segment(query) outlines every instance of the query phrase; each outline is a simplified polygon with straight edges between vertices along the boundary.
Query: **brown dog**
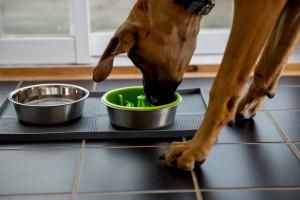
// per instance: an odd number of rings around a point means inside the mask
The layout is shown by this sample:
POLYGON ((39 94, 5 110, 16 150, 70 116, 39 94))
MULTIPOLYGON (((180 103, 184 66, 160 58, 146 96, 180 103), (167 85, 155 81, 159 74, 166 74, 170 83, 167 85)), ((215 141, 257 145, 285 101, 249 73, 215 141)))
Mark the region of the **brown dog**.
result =
MULTIPOLYGON (((166 153, 165 162, 168 166, 175 163, 180 168, 186 170, 192 170, 196 161, 205 161, 222 127, 229 122, 235 120, 248 119, 254 116, 265 96, 273 97, 280 74, 299 38, 300 32, 300 0, 235 0, 233 26, 221 66, 210 93, 210 100, 204 120, 192 140, 185 142, 174 142, 166 153), (246 95, 241 99, 242 91, 251 71, 256 65, 254 79, 246 95)), ((196 47, 196 42, 201 16, 189 11, 183 6, 175 4, 173 0, 138 0, 127 19, 117 31, 107 47, 94 72, 94 81, 104 81, 112 70, 114 56, 125 52, 133 62, 143 73, 143 80, 146 96, 154 104, 162 104, 170 101, 183 76, 186 67, 189 63, 196 47)))

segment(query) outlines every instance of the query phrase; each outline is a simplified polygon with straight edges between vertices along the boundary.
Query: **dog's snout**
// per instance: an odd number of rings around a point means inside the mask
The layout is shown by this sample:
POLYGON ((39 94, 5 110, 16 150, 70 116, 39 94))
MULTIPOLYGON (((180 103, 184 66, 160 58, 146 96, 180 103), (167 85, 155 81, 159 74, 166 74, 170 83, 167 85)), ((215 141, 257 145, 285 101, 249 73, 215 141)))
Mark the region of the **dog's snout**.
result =
POLYGON ((157 104, 158 102, 158 101, 155 97, 151 96, 150 97, 150 102, 153 104, 157 104))
POLYGON ((173 101, 174 99, 174 94, 180 82, 171 81, 165 82, 167 81, 162 82, 154 81, 144 81, 144 90, 148 101, 154 105, 161 105, 169 103, 173 101))
POLYGON ((166 104, 172 102, 172 101, 174 98, 174 93, 170 95, 160 94, 154 94, 150 92, 145 92, 147 99, 151 104, 156 105, 161 105, 166 104))

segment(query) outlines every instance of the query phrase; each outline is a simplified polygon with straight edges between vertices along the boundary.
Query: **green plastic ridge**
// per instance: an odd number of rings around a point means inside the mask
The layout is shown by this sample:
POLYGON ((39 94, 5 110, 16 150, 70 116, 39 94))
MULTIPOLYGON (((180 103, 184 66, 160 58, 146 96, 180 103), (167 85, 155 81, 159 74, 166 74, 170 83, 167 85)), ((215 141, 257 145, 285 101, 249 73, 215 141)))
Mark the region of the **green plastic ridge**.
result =
POLYGON ((179 93, 175 92, 174 97, 174 101, 165 105, 155 106, 148 102, 145 96, 144 90, 142 86, 133 86, 129 87, 125 87, 112 90, 104 94, 102 98, 102 102, 107 106, 113 108, 124 110, 139 111, 150 111, 162 109, 167 108, 178 105, 182 101, 182 97, 179 93), (134 107, 137 106, 139 107, 134 107))

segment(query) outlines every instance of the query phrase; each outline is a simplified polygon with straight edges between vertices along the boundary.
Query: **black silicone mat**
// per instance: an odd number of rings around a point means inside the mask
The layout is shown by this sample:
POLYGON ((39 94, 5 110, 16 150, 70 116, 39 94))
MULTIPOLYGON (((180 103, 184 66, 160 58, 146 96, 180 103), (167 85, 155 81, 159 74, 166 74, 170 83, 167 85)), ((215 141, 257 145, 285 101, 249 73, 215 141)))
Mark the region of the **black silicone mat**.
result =
POLYGON ((0 141, 22 141, 45 140, 59 140, 82 139, 111 139, 144 138, 171 138, 192 136, 202 120, 206 107, 201 93, 201 89, 197 88, 198 89, 189 89, 179 90, 183 98, 183 102, 178 107, 175 122, 170 126, 163 129, 153 130, 126 130, 114 127, 110 124, 108 114, 105 106, 102 104, 100 99, 103 93, 95 92, 91 92, 89 98, 86 99, 83 115, 81 118, 75 121, 59 125, 51 126, 38 126, 22 123, 17 119, 15 111, 12 104, 6 99, 0 108, 0 141))

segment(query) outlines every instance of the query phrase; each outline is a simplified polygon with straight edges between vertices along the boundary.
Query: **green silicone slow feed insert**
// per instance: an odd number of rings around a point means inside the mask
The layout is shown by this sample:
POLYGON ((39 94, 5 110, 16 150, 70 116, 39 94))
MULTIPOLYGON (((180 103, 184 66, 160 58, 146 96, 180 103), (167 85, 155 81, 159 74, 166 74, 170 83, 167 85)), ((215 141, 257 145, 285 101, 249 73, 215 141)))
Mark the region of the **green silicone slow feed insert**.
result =
POLYGON ((112 90, 104 94, 102 98, 102 102, 107 106, 114 108, 116 108, 126 110, 147 111, 160 109, 169 107, 174 106, 180 103, 182 100, 181 96, 176 92, 174 96, 174 101, 168 104, 157 106, 155 106, 148 102, 145 95, 144 90, 142 86, 134 86, 132 87, 128 87, 112 90))
POLYGON ((148 103, 145 96, 144 95, 140 95, 138 96, 137 97, 138 103, 137 107, 147 107, 146 104, 148 103))
POLYGON ((124 100, 123 95, 121 94, 118 95, 119 100, 119 104, 117 104, 121 106, 132 107, 147 107, 154 106, 152 105, 148 102, 147 101, 145 96, 143 95, 141 95, 137 96, 137 103, 136 105, 133 103, 127 100, 124 100))

